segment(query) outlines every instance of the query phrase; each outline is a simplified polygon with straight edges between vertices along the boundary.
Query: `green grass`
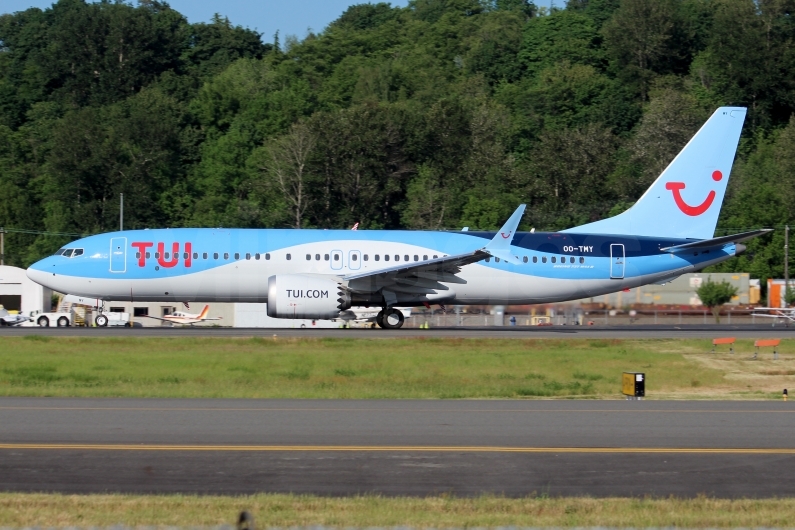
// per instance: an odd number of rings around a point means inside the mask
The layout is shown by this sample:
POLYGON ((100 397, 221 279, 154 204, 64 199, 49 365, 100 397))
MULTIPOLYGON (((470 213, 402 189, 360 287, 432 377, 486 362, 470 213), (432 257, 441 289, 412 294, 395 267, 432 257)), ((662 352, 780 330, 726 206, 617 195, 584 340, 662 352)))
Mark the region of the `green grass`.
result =
MULTIPOLYGON (((393 340, 344 339, 254 339, 50 338, 33 335, 25 338, 0 338, 0 396, 226 397, 252 398, 619 398, 621 372, 646 371, 648 397, 779 397, 764 385, 724 376, 730 371, 693 360, 700 355, 709 360, 709 340, 529 340, 417 339, 393 340)), ((785 352, 795 350, 795 341, 783 341, 782 358, 769 373, 785 375, 792 364, 785 352)))
POLYGON ((375 496, 358 496, 338 498, 301 495, 262 494, 249 496, 125 495, 65 495, 0 493, 0 526, 23 528, 110 527, 115 525, 192 528, 234 524, 240 510, 249 510, 259 528, 289 528, 321 525, 339 528, 392 528, 402 526, 418 528, 589 527, 602 526, 620 528, 678 527, 683 528, 731 528, 790 527, 795 519, 795 499, 715 499, 704 497, 689 499, 663 498, 548 498, 536 496, 514 499, 490 496, 467 498, 436 496, 421 498, 394 498, 375 496))

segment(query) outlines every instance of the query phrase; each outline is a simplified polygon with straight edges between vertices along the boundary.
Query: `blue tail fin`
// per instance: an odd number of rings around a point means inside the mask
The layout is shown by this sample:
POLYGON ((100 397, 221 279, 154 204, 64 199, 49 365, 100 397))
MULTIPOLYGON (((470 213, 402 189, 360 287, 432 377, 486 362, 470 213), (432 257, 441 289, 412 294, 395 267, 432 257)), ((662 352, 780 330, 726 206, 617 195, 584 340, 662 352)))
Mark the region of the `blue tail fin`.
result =
POLYGON ((713 237, 746 113, 746 108, 730 107, 720 107, 707 121, 638 201, 628 210, 614 217, 569 229, 564 232, 674 237, 681 238, 709 239, 713 237))

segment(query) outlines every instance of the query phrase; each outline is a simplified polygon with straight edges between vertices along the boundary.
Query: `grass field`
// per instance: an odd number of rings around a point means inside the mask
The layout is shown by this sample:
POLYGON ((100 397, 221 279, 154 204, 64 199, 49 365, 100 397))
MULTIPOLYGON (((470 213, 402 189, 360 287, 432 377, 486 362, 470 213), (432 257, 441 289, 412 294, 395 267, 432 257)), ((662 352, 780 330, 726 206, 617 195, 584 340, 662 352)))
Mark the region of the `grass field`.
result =
POLYGON ((258 528, 323 525, 340 528, 405 527, 427 528, 518 527, 637 527, 731 528, 791 527, 795 516, 795 499, 731 500, 704 498, 687 499, 615 498, 545 498, 536 496, 517 499, 497 497, 458 498, 445 496, 421 498, 392 498, 373 496, 337 498, 266 494, 237 497, 209 496, 167 496, 0 494, 0 527, 106 527, 119 524, 130 526, 190 527, 235 524, 238 513, 244 509, 252 513, 258 528))
POLYGON ((622 371, 646 371, 648 398, 736 398, 781 399, 781 389, 795 386, 795 340, 782 341, 781 358, 774 362, 769 352, 751 361, 752 341, 739 341, 734 356, 727 353, 711 354, 708 340, 507 340, 439 339, 373 340, 361 339, 246 339, 56 338, 29 336, 21 338, 0 337, 0 396, 214 397, 257 398, 620 398, 620 379, 622 371))

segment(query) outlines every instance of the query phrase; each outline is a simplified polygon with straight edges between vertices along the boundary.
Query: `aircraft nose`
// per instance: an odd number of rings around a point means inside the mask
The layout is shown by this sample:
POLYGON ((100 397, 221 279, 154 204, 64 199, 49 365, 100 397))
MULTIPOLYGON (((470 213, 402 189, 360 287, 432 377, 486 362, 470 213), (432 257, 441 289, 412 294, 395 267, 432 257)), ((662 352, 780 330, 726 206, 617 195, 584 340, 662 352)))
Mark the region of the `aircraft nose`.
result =
POLYGON ((29 279, 41 285, 44 285, 47 278, 52 276, 52 272, 48 272, 47 269, 49 258, 46 258, 33 264, 26 270, 26 274, 29 279))

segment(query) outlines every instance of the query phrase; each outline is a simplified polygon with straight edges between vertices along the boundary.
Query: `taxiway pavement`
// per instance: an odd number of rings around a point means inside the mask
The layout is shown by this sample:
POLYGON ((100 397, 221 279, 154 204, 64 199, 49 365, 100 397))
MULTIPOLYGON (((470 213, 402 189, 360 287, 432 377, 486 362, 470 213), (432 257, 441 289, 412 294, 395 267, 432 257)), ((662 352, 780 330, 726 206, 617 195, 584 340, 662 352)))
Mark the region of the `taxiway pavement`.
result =
POLYGON ((379 401, 328 400, 92 399, 0 398, 0 489, 8 491, 246 493, 265 491, 328 494, 378 493, 387 495, 474 494, 627 495, 754 497, 795 495, 795 404, 787 402, 543 401, 464 400, 456 401, 387 400, 379 401))
POLYGON ((616 326, 550 326, 460 327, 434 328, 426 330, 411 328, 396 330, 368 329, 309 329, 277 328, 229 328, 202 326, 188 327, 106 328, 65 327, 61 328, 13 327, 0 327, 0 336, 44 335, 58 337, 216 337, 224 338, 265 337, 350 338, 380 339, 426 337, 517 339, 555 338, 612 339, 618 338, 627 339, 649 338, 658 339, 685 338, 713 338, 728 334, 737 338, 778 338, 795 337, 795 326, 750 325, 638 325, 616 326))

